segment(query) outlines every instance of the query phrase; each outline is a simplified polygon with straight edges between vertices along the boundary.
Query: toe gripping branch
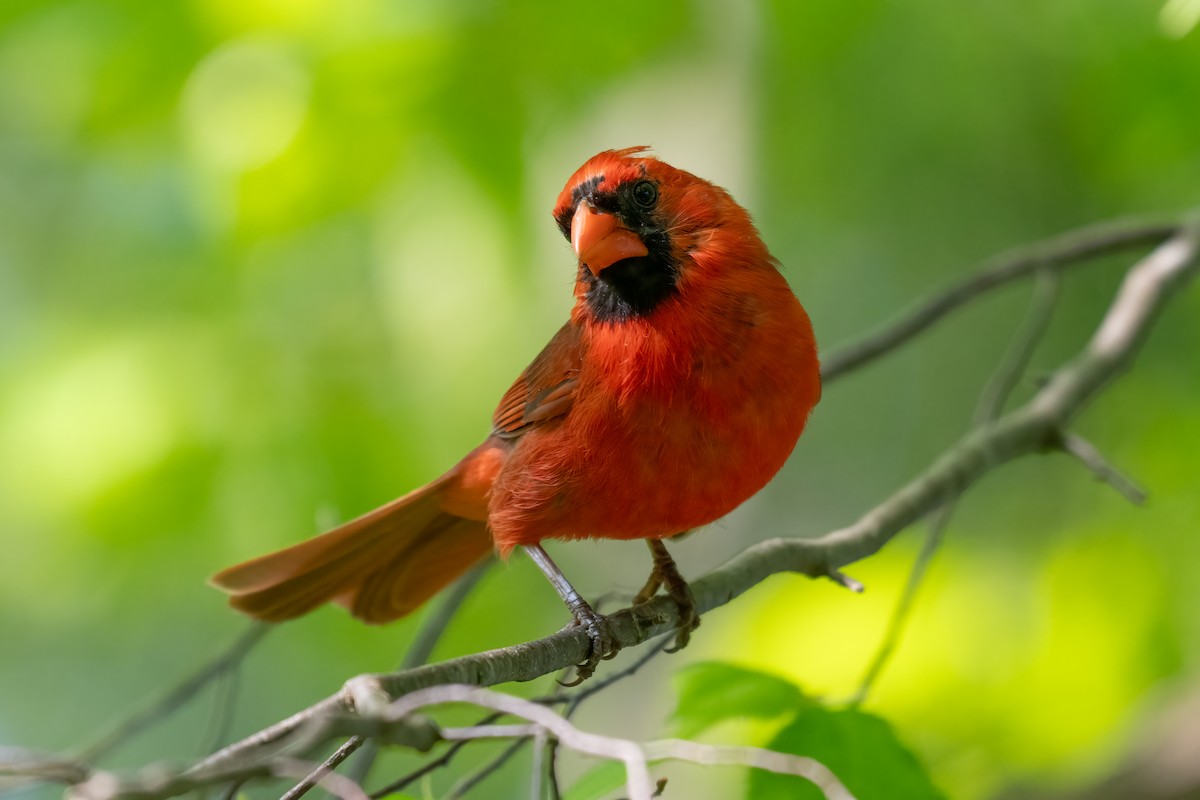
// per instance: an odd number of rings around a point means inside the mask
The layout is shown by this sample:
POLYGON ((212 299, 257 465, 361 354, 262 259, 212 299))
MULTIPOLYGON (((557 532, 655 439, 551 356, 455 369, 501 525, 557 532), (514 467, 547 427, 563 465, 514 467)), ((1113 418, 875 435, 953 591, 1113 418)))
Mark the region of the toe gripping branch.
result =
POLYGON ((564 686, 577 685, 593 675, 600 661, 613 658, 622 647, 608 618, 596 612, 573 587, 546 551, 539 545, 528 545, 523 548, 550 582, 570 611, 573 617, 572 626, 581 626, 587 631, 591 644, 588 658, 576 667, 576 678, 564 686))
POLYGON ((666 652, 676 652, 684 648, 689 642, 691 633, 700 625, 700 619, 693 594, 689 585, 680 573, 676 564, 661 540, 647 539, 647 545, 651 552, 654 566, 646 584, 633 600, 635 606, 647 603, 656 595, 660 587, 665 589, 666 593, 677 605, 680 618, 680 623, 674 647, 666 652))

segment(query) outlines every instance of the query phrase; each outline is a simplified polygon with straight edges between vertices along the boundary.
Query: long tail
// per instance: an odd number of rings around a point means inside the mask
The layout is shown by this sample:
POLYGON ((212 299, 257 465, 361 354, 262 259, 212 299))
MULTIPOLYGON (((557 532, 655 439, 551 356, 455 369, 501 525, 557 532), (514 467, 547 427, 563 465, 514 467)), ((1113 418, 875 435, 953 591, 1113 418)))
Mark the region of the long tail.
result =
POLYGON ((370 623, 388 622, 410 613, 492 550, 493 544, 484 522, 451 514, 442 509, 443 493, 456 476, 454 471, 438 480, 327 533, 288 548, 225 569, 212 577, 211 584, 230 594, 230 605, 246 614, 267 621, 277 622, 300 616, 331 600, 348 608, 354 616, 370 623))

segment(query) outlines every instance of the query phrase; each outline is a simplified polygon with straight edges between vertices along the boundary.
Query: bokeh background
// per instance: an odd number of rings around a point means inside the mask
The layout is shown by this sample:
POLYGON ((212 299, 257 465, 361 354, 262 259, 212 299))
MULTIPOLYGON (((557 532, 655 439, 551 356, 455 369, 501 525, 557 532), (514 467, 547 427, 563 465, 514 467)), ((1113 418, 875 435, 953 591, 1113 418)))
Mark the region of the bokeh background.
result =
MULTIPOLYGON (((217 568, 317 532, 433 478, 485 435, 494 402, 567 315, 574 261, 548 214, 564 179, 599 149, 648 143, 667 161, 725 185, 752 211, 829 352, 998 250, 1119 214, 1181 211, 1200 202, 1200 43, 1196 2, 1104 2, 610 2, 598 6, 377 0, 238 0, 6 2, 0 5, 0 742, 61 751, 89 741, 176 682, 245 629, 204 580, 217 568)), ((1199 292, 1193 287, 1170 308, 1134 370, 1078 421, 1079 429, 1152 492, 1148 506, 1135 509, 1064 457, 1029 458, 987 478, 963 501, 894 658, 863 707, 887 720, 948 797, 1064 796, 1103 779, 1200 680, 1199 292)), ((852 520, 930 462, 967 426, 976 397, 1024 314, 1030 287, 1017 285, 972 306, 908 348, 831 386, 793 459, 771 486, 731 517, 675 547, 686 574, 698 574, 769 535, 817 535, 852 520)), ((851 696, 881 636, 921 537, 914 529, 850 572, 869 587, 861 597, 799 577, 778 576, 706 620, 687 652, 662 659, 579 714, 582 727, 646 739, 671 732, 672 674, 687 662, 718 659, 769 672, 833 702, 851 696)), ((336 690, 347 676, 394 667, 421 618, 371 630, 328 608, 272 632, 241 669, 230 723, 214 733, 211 711, 227 683, 105 760, 115 767, 194 757, 220 739, 246 734, 336 690)), ((565 621, 558 599, 519 556, 488 574, 436 651, 441 658, 543 636, 565 621)), ((1072 273, 1034 373, 1053 368, 1086 341, 1130 258, 1114 258, 1072 273)), ((586 595, 635 591, 649 566, 641 546, 575 542, 551 550, 586 595)), ((678 796, 738 797, 744 773, 668 767, 678 796)), ((527 758, 521 757, 479 791, 486 797, 526 796, 527 758)), ((495 751, 482 746, 421 789, 432 797, 495 751)), ((762 724, 727 725, 709 733, 712 741, 765 742, 762 724)), ((389 755, 376 776, 392 777, 412 761, 389 755)))

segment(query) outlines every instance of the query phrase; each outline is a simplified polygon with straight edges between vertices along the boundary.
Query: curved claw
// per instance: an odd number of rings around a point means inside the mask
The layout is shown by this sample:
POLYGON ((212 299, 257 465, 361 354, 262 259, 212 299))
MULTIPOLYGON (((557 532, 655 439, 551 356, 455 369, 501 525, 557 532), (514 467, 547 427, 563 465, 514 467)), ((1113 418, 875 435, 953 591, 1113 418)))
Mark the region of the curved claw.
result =
POLYGON ((609 618, 596 612, 588 604, 584 603, 573 611, 572 626, 583 626, 587 631, 592 644, 587 661, 576 666, 576 677, 570 682, 558 682, 565 687, 572 687, 578 685, 592 676, 600 661, 614 658, 621 649, 621 644, 612 628, 612 624, 609 618))
POLYGON ((675 602, 678 608, 680 616, 680 623, 674 645, 666 650, 667 653, 675 653, 687 646, 692 632, 699 627, 701 620, 700 616, 697 612, 694 597, 689 585, 683 582, 673 592, 673 587, 668 585, 668 594, 675 602))

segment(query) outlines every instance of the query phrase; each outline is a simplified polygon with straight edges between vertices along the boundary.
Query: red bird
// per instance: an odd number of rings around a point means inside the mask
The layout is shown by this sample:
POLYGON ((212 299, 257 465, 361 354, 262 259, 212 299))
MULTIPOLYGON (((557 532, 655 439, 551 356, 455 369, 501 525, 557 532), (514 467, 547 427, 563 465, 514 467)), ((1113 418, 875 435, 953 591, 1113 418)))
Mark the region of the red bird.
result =
POLYGON ((588 160, 567 182, 552 215, 579 258, 571 317, 501 399, 488 438, 448 472, 426 486, 314 539, 224 570, 212 582, 230 594, 233 607, 270 622, 297 617, 332 599, 366 622, 382 623, 408 614, 495 548, 503 557, 520 545, 542 569, 594 643, 580 676, 589 675, 599 659, 616 651, 604 620, 573 589, 539 543, 546 539, 647 539, 655 569, 635 603, 647 601, 662 585, 681 607, 680 647, 697 621, 691 593, 660 540, 714 522, 757 492, 775 475, 792 451, 820 394, 819 366, 811 324, 744 210, 721 188, 645 154, 645 147, 603 152, 588 160))

